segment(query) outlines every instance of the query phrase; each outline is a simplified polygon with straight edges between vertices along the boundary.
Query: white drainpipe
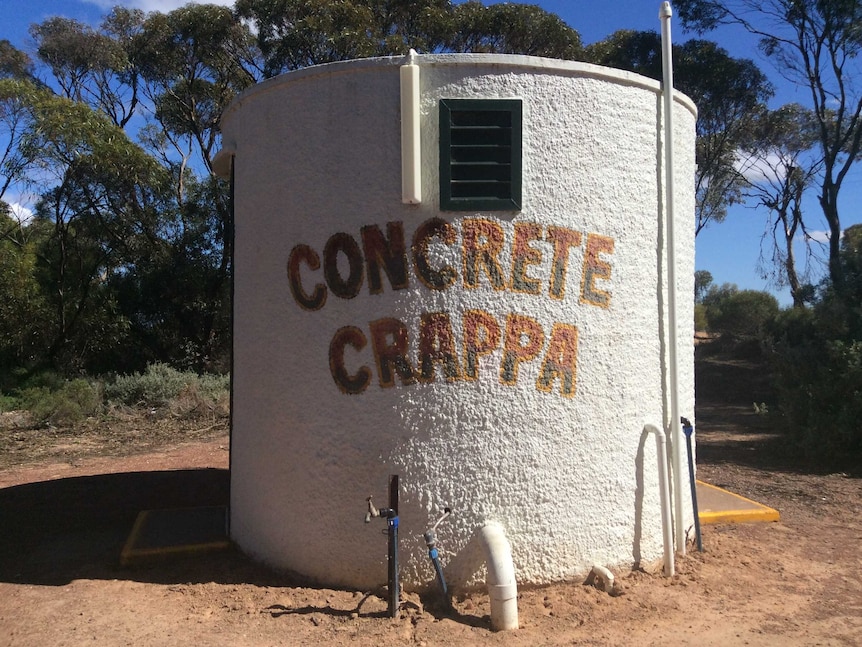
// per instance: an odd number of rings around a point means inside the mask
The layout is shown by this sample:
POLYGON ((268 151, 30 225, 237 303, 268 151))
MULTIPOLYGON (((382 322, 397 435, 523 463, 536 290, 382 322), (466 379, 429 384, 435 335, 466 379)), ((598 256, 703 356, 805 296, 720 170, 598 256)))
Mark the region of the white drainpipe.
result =
POLYGON ((485 554, 487 567, 487 585, 489 590, 491 623, 492 629, 496 631, 518 629, 517 587, 511 549, 502 526, 496 523, 489 523, 481 528, 478 535, 485 554))
POLYGON ((418 56, 414 49, 409 49, 408 62, 400 67, 401 117, 402 188, 402 202, 409 204, 419 204, 421 200, 421 151, 420 108, 420 67, 416 63, 418 56))
POLYGON ((659 486, 661 503, 661 514, 664 548, 664 574, 669 577, 673 576, 675 571, 671 514, 671 498, 668 481, 666 437, 665 433, 658 427, 648 423, 644 428, 645 433, 655 433, 658 465, 659 486))
POLYGON ((678 371, 678 348, 676 261, 676 247, 674 233, 674 171, 673 148, 673 78, 671 32, 670 21, 672 14, 670 2, 662 2, 659 15, 662 26, 662 40, 665 162, 666 187, 665 196, 667 208, 666 215, 667 270, 668 284, 668 354, 670 385, 670 432, 673 452, 674 496, 674 507, 676 523, 676 551, 685 556, 685 540, 683 518, 683 504, 682 485, 684 481, 682 450, 684 444, 680 421, 678 371))

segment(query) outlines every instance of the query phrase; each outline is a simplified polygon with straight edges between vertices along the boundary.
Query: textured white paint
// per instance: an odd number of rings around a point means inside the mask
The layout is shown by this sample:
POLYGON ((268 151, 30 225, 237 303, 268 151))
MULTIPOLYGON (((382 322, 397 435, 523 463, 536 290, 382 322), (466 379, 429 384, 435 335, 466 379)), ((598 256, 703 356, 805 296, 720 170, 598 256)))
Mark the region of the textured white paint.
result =
MULTIPOLYGON (((388 474, 401 475, 401 576, 408 587, 434 581, 422 534, 448 505, 454 513, 437 531, 447 576, 458 582, 474 579, 480 561, 465 548, 477 529, 489 521, 502 524, 511 543, 519 582, 539 583, 582 576, 595 564, 622 566, 661 557, 662 540, 655 449, 642 430, 647 422, 667 426, 666 269, 663 264, 661 101, 658 83, 639 76, 583 64, 519 56, 421 55, 422 205, 401 203, 399 58, 356 61, 311 68, 264 82, 240 97, 222 118, 225 148, 235 148, 236 247, 234 393, 231 469, 231 536, 245 552, 272 565, 294 570, 332 585, 369 587, 386 581, 385 523, 363 524, 366 496, 373 494, 377 507, 386 506, 388 474), (499 221, 507 234, 503 266, 509 269, 513 223, 522 221, 561 226, 614 238, 611 279, 596 284, 613 295, 608 309, 578 302, 584 245, 570 252, 568 286, 562 302, 546 296, 552 246, 533 242, 543 259, 528 275, 543 279, 541 296, 493 291, 486 280, 478 289, 429 290, 411 270, 408 289, 393 291, 384 276, 384 293, 370 296, 366 279, 358 296, 347 301, 330 294, 321 310, 300 309, 289 289, 286 266, 292 247, 305 243, 321 254, 329 236, 342 231, 360 241, 360 227, 403 220, 408 248, 417 225, 438 214, 459 229, 464 219, 478 215, 499 221), (516 386, 499 383, 500 349, 482 359, 478 381, 447 383, 439 371, 434 383, 380 388, 371 351, 369 322, 382 317, 397 317, 410 329, 413 364, 421 314, 449 311, 456 338, 461 343, 461 312, 484 309, 504 326, 507 313, 527 314, 542 323, 547 338, 554 321, 572 324, 579 328, 577 394, 570 399, 535 389, 542 357, 521 365, 516 386), (523 207, 521 212, 439 212, 437 101, 457 97, 523 99, 523 207), (342 394, 330 374, 328 350, 334 332, 346 324, 359 327, 370 340, 360 353, 348 347, 345 354, 351 372, 363 364, 374 370, 374 381, 363 394, 342 394)), ((693 294, 694 107, 680 95, 674 107, 680 295, 693 294)), ((680 299, 681 413, 693 418, 694 391, 691 299, 680 299)), ((461 268, 458 246, 434 245, 435 261, 461 268)), ((324 276, 303 265, 303 284, 309 292, 324 276)))

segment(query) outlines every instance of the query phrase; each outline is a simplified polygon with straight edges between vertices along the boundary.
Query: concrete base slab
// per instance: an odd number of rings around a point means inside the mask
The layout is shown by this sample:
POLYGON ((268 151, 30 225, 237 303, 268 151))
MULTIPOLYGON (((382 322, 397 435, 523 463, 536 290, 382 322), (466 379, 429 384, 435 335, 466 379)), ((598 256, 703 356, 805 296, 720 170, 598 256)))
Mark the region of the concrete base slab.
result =
POLYGON ((698 503, 698 515, 701 525, 708 524, 742 522, 768 522, 779 521, 780 515, 778 511, 729 491, 701 481, 696 481, 696 488, 698 503))
POLYGON ((139 513, 131 532, 122 550, 120 558, 121 564, 125 566, 176 555, 186 555, 205 551, 222 550, 230 546, 227 530, 227 506, 208 506, 203 507, 150 510, 139 513))

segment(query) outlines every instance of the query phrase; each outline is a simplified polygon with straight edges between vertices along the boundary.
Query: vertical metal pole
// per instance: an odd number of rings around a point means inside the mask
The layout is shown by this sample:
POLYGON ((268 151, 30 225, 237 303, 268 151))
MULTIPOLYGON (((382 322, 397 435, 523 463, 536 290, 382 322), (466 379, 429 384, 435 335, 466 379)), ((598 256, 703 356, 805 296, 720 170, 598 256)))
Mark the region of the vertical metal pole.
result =
POLYGON ((696 482, 694 470, 692 443, 691 439, 693 431, 693 427, 687 419, 682 418, 683 431, 686 437, 686 443, 692 504, 694 517, 697 546, 699 552, 703 552, 703 547, 699 516, 697 497, 696 482))
POLYGON ((398 559, 398 509, 399 479, 398 475, 391 475, 389 486, 389 513, 387 517, 388 535, 388 569, 389 605, 388 609, 390 617, 397 617, 400 601, 400 589, 398 559))

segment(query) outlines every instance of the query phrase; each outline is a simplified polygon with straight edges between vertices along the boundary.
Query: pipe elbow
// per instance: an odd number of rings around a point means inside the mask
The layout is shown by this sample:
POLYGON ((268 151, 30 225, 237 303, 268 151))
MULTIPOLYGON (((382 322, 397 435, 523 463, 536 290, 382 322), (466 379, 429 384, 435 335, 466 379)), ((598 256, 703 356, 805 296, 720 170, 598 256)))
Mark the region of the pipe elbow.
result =
POLYGON ((605 567, 600 565, 594 565, 591 572, 591 579, 601 583, 600 589, 608 593, 612 593, 614 589, 614 581, 615 581, 613 573, 605 567))
POLYGON ((673 577, 675 570, 673 547, 673 523, 671 511, 671 495, 667 465, 667 436, 661 428, 653 424, 647 423, 644 427, 644 433, 654 434, 656 438, 657 462, 661 507, 662 530, 664 549, 664 572, 667 577, 673 577))
POLYGON ((650 423, 646 423, 644 427, 645 432, 654 434, 657 438, 662 441, 666 441, 666 434, 662 429, 657 426, 650 423))
POLYGON ((494 523, 488 523, 479 530, 479 539, 485 554, 488 574, 487 580, 491 609, 491 621, 492 629, 496 631, 519 629, 517 602, 517 586, 510 544, 501 525, 494 523))

